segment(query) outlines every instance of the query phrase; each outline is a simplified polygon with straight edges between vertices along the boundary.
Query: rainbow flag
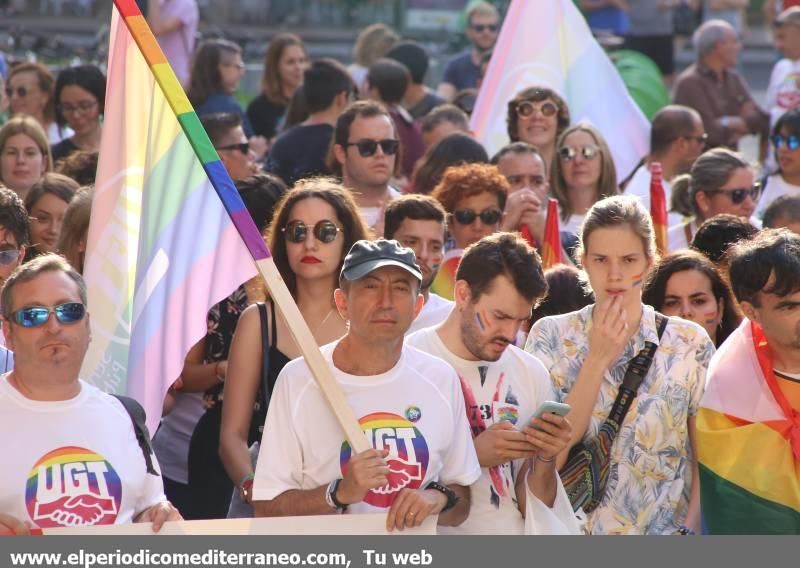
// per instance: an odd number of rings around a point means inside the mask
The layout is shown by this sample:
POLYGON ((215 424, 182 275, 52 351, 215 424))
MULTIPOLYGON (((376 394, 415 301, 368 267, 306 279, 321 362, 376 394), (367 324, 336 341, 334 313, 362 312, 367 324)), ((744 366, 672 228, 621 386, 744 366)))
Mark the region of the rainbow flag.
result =
POLYGON ((544 242, 542 246, 542 263, 545 270, 563 262, 562 259, 562 248, 560 236, 557 200, 549 197, 546 221, 544 232, 544 242))
POLYGON ((656 245, 659 254, 664 255, 668 253, 668 240, 667 236, 668 220, 667 204, 665 194, 662 183, 662 171, 660 163, 655 162, 650 164, 651 177, 650 192, 651 216, 654 229, 656 245))
POLYGON ((720 348, 710 362, 706 388, 697 417, 697 441, 700 470, 701 507, 705 531, 712 534, 800 534, 800 412, 788 406, 777 385, 772 368, 772 356, 762 330, 757 324, 745 320, 720 348))
POLYGON ((451 249, 445 255, 440 266, 437 274, 431 286, 431 291, 444 298, 450 300, 454 300, 454 288, 456 280, 456 273, 463 253, 463 249, 451 249))
POLYGON ((491 156, 509 141, 506 128, 507 103, 522 89, 537 85, 549 87, 563 96, 568 103, 573 123, 587 121, 596 127, 607 140, 615 161, 618 179, 624 179, 638 164, 642 157, 648 154, 650 126, 646 118, 629 94, 615 67, 593 36, 584 18, 571 0, 513 0, 505 18, 472 115, 471 128, 491 156))
POLYGON ((104 390, 133 396, 145 407, 151 432, 155 432, 167 388, 180 376, 188 349, 207 333, 207 310, 257 273, 254 260, 269 257, 268 250, 134 0, 115 0, 111 26, 105 118, 87 248, 86 274, 93 338, 82 369, 82 376, 104 390))

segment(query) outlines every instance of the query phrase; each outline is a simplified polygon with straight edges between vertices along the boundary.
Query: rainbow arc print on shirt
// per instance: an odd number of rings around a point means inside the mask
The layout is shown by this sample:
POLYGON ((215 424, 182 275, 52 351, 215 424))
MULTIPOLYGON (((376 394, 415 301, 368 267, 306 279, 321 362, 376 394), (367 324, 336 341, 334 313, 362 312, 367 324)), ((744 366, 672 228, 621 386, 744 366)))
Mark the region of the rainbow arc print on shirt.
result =
POLYGON ((270 255, 200 122, 134 0, 115 0, 111 24, 105 120, 88 241, 85 274, 88 288, 93 340, 80 375, 104 390, 132 395, 146 408, 150 430, 154 433, 165 392, 181 373, 186 353, 207 331, 206 311, 256 273, 254 261, 270 255))

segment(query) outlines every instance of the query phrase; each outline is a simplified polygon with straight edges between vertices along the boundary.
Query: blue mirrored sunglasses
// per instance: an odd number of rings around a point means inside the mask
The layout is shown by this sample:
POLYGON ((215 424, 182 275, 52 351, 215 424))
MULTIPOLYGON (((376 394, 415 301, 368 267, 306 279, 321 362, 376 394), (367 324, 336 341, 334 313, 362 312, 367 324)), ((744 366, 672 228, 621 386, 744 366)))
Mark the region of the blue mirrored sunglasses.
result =
POLYGON ((48 322, 50 313, 54 313, 58 321, 63 324, 73 324, 79 322, 85 317, 86 311, 85 307, 82 303, 76 302, 69 302, 50 308, 37 306, 24 308, 18 310, 12 314, 13 319, 18 325, 28 328, 33 328, 41 326, 48 322))
POLYGON ((800 137, 792 135, 788 136, 779 135, 775 135, 771 139, 773 146, 777 149, 785 145, 788 149, 793 151, 800 148, 800 137))

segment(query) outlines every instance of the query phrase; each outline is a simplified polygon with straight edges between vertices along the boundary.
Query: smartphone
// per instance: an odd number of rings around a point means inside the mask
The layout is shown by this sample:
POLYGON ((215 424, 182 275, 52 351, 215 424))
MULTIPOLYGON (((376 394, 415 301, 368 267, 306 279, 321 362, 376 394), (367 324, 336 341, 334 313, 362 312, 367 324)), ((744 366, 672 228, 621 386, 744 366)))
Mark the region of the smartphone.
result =
POLYGON ((529 418, 527 422, 522 423, 521 427, 523 427, 531 422, 535 418, 541 418, 546 413, 552 413, 562 417, 567 415, 570 411, 571 407, 569 404, 552 401, 545 401, 539 406, 534 415, 529 418))

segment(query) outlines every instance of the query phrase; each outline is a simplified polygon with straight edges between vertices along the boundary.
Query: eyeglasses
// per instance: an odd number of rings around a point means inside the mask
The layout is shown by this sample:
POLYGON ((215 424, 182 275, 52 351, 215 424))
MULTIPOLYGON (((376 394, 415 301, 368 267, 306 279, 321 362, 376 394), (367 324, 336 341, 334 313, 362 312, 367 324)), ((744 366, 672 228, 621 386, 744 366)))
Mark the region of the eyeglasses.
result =
POLYGON ((247 142, 243 143, 233 144, 217 147, 214 148, 219 151, 230 150, 237 150, 243 154, 248 155, 250 151, 250 144, 247 142))
POLYGON ((563 147, 558 150, 558 156, 565 161, 573 161, 579 153, 584 159, 589 160, 593 159, 599 155, 599 146, 587 145, 578 149, 571 147, 563 147))
POLYGON ((530 101, 523 101, 517 104, 516 109, 517 114, 523 118, 527 118, 533 115, 534 111, 540 112, 543 116, 548 117, 554 116, 558 112, 558 108, 556 104, 549 101, 546 101, 540 105, 536 105, 530 101))
POLYGON ((10 249, 6 250, 0 251, 0 265, 6 266, 12 264, 17 261, 20 255, 21 251, 17 249, 10 249))
POLYGON ((348 142, 344 147, 356 146, 360 155, 363 157, 371 157, 376 153, 379 145, 384 154, 389 155, 394 155, 397 153, 399 146, 399 140, 395 139, 384 139, 380 140, 362 139, 352 143, 348 142))
POLYGON ((18 97, 23 98, 27 96, 28 92, 27 88, 23 86, 20 86, 15 89, 8 85, 5 90, 7 97, 11 98, 15 91, 18 97))
MULTIPOLYGON (((311 228, 315 238, 321 242, 327 244, 333 242, 336 238, 338 233, 342 231, 335 223, 329 220, 321 220, 311 228)), ((301 221, 292 221, 285 226, 282 231, 285 235, 287 240, 294 243, 299 243, 304 242, 307 238, 309 227, 301 221)))
POLYGON ((479 213, 470 209, 461 209, 454 211, 453 216, 456 222, 462 225, 470 225, 478 218, 480 218, 481 222, 486 225, 493 225, 498 224, 502 216, 502 212, 498 209, 485 209, 479 213))
POLYGON ((59 109, 62 114, 73 114, 79 112, 87 112, 94 108, 98 103, 97 101, 82 101, 76 104, 64 103, 57 105, 59 109))
POLYGON ((777 150, 782 146, 786 146, 789 150, 793 151, 800 148, 800 137, 792 135, 788 136, 778 135, 774 135, 771 139, 773 145, 777 150))
POLYGON ((758 201, 762 189, 758 183, 751 188, 705 190, 703 191, 709 194, 722 193, 728 196, 733 204, 741 204, 749 196, 754 202, 758 201))
POLYGON ((482 33, 485 31, 496 32, 498 28, 498 24, 479 24, 475 25, 471 25, 471 27, 474 31, 478 33, 482 33))
POLYGON ((19 325, 26 328, 32 328, 39 327, 47 323, 50 313, 54 313, 58 321, 63 324, 73 324, 82 320, 86 313, 85 307, 82 303, 76 302, 69 302, 51 308, 41 307, 29 307, 18 310, 12 314, 13 320, 19 325))

